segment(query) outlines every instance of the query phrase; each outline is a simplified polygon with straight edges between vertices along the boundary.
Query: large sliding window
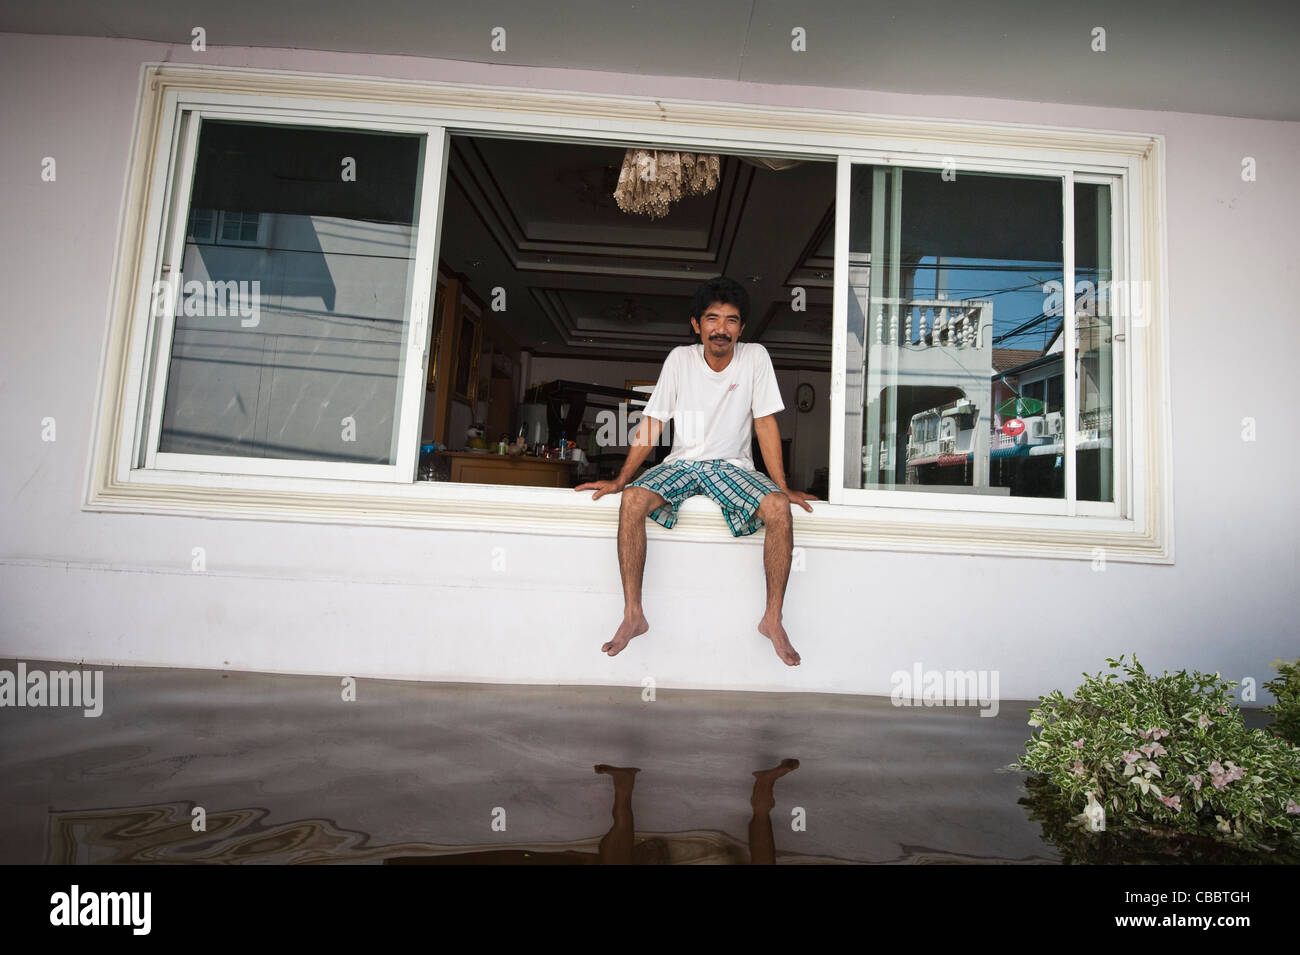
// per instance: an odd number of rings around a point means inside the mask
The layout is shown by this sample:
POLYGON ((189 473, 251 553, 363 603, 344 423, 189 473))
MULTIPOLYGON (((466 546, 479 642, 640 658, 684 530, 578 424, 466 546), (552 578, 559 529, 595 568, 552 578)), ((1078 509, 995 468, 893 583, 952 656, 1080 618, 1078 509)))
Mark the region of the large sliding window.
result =
POLYGON ((422 186, 441 175, 442 130, 419 133, 236 119, 190 110, 179 115, 170 208, 152 303, 157 351, 148 403, 145 467, 162 470, 211 471, 408 481, 419 421, 424 341, 436 214, 422 186))
POLYGON ((799 520, 801 531, 835 546, 858 546, 865 528, 897 527, 891 539, 933 546, 1087 556, 1093 543, 1130 551, 1137 560, 1169 560, 1167 383, 1163 321, 1150 302, 1161 253, 1158 138, 1017 129, 941 136, 901 119, 874 143, 866 119, 850 134, 837 118, 804 117, 797 131, 774 118, 749 127, 730 106, 698 104, 679 122, 632 99, 619 106, 631 119, 602 114, 577 95, 481 90, 477 100, 458 90, 414 87, 386 103, 386 86, 354 78, 279 79, 278 91, 218 90, 211 75, 190 89, 184 67, 159 66, 167 82, 146 87, 132 188, 140 214, 124 238, 132 292, 117 299, 106 401, 117 397, 114 426, 98 440, 91 503, 108 507, 175 502, 189 511, 256 501, 261 513, 386 515, 407 524, 424 513, 453 527, 521 521, 606 528, 614 508, 562 490, 416 482, 449 132, 594 143, 707 149, 836 161, 829 448, 830 500, 799 520))
POLYGON ((1101 182, 1072 184, 1072 174, 1049 175, 859 163, 841 160, 840 220, 847 220, 837 252, 843 306, 835 344, 843 401, 833 416, 843 454, 835 462, 832 500, 859 504, 1064 513, 1079 501, 1114 502, 1113 435, 1114 368, 1107 296, 1111 286, 1112 188, 1101 182))

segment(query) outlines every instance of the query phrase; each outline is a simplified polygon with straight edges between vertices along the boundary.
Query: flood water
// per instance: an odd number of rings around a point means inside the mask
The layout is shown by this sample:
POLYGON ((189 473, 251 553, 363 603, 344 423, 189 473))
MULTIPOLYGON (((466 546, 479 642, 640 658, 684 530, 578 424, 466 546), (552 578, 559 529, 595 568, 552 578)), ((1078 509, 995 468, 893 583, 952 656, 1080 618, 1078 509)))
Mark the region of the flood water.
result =
MULTIPOLYGON (((1045 863, 1088 861, 1049 842, 1026 804, 1025 775, 1002 770, 1022 752, 1031 702, 1002 701, 997 717, 981 717, 976 707, 894 707, 886 697, 658 690, 648 701, 640 687, 491 686, 356 680, 354 701, 345 700, 340 678, 135 668, 103 668, 104 713, 91 719, 72 708, 5 708, 0 717, 0 863, 596 864, 1045 863)), ((68 665, 25 661, 29 669, 69 669, 68 665)))

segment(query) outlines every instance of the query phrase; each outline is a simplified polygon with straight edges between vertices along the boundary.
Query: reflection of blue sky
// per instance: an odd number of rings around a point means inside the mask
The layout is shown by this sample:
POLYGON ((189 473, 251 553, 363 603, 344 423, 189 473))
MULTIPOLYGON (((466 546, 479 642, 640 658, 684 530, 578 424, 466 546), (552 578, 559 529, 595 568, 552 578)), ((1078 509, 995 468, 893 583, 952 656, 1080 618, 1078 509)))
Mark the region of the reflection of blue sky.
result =
MULTIPOLYGON (((951 299, 979 299, 993 301, 995 339, 1028 325, 1012 337, 1003 338, 996 344, 1002 348, 1044 349, 1062 320, 1058 315, 1044 319, 1043 312, 1048 303, 1042 285, 1051 281, 1062 282, 1063 270, 1062 263, 962 258, 943 258, 940 266, 935 256, 924 256, 915 275, 915 297, 923 299, 945 297, 951 299)), ((1076 269, 1076 281, 1096 280, 1095 270, 1076 269)))

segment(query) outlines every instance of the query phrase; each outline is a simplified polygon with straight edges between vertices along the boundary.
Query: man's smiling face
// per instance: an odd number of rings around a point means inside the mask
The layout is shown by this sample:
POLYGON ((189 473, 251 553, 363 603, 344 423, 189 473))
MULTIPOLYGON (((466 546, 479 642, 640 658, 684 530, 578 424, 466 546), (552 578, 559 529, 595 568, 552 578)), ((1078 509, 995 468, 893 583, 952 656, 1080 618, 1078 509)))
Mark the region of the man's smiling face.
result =
POLYGON ((732 353, 744 326, 741 320, 739 310, 733 305, 716 302, 706 308, 703 315, 691 319, 693 330, 700 335, 707 354, 716 360, 728 360, 732 353))

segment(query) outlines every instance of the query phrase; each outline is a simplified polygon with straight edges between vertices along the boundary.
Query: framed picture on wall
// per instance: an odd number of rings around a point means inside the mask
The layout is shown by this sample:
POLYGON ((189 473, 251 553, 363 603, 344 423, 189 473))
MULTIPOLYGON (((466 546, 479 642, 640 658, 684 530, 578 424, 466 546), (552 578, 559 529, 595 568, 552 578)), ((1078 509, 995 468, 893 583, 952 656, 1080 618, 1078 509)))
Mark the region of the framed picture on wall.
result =
POLYGON ((447 287, 445 282, 440 279, 436 283, 435 297, 431 323, 432 327, 428 368, 427 389, 431 391, 436 389, 440 339, 442 330, 443 312, 447 287))
POLYGON ((477 396, 479 358, 482 347, 482 335, 481 314, 476 303, 466 297, 461 302, 456 352, 455 374, 453 388, 455 397, 468 403, 473 407, 477 396))

